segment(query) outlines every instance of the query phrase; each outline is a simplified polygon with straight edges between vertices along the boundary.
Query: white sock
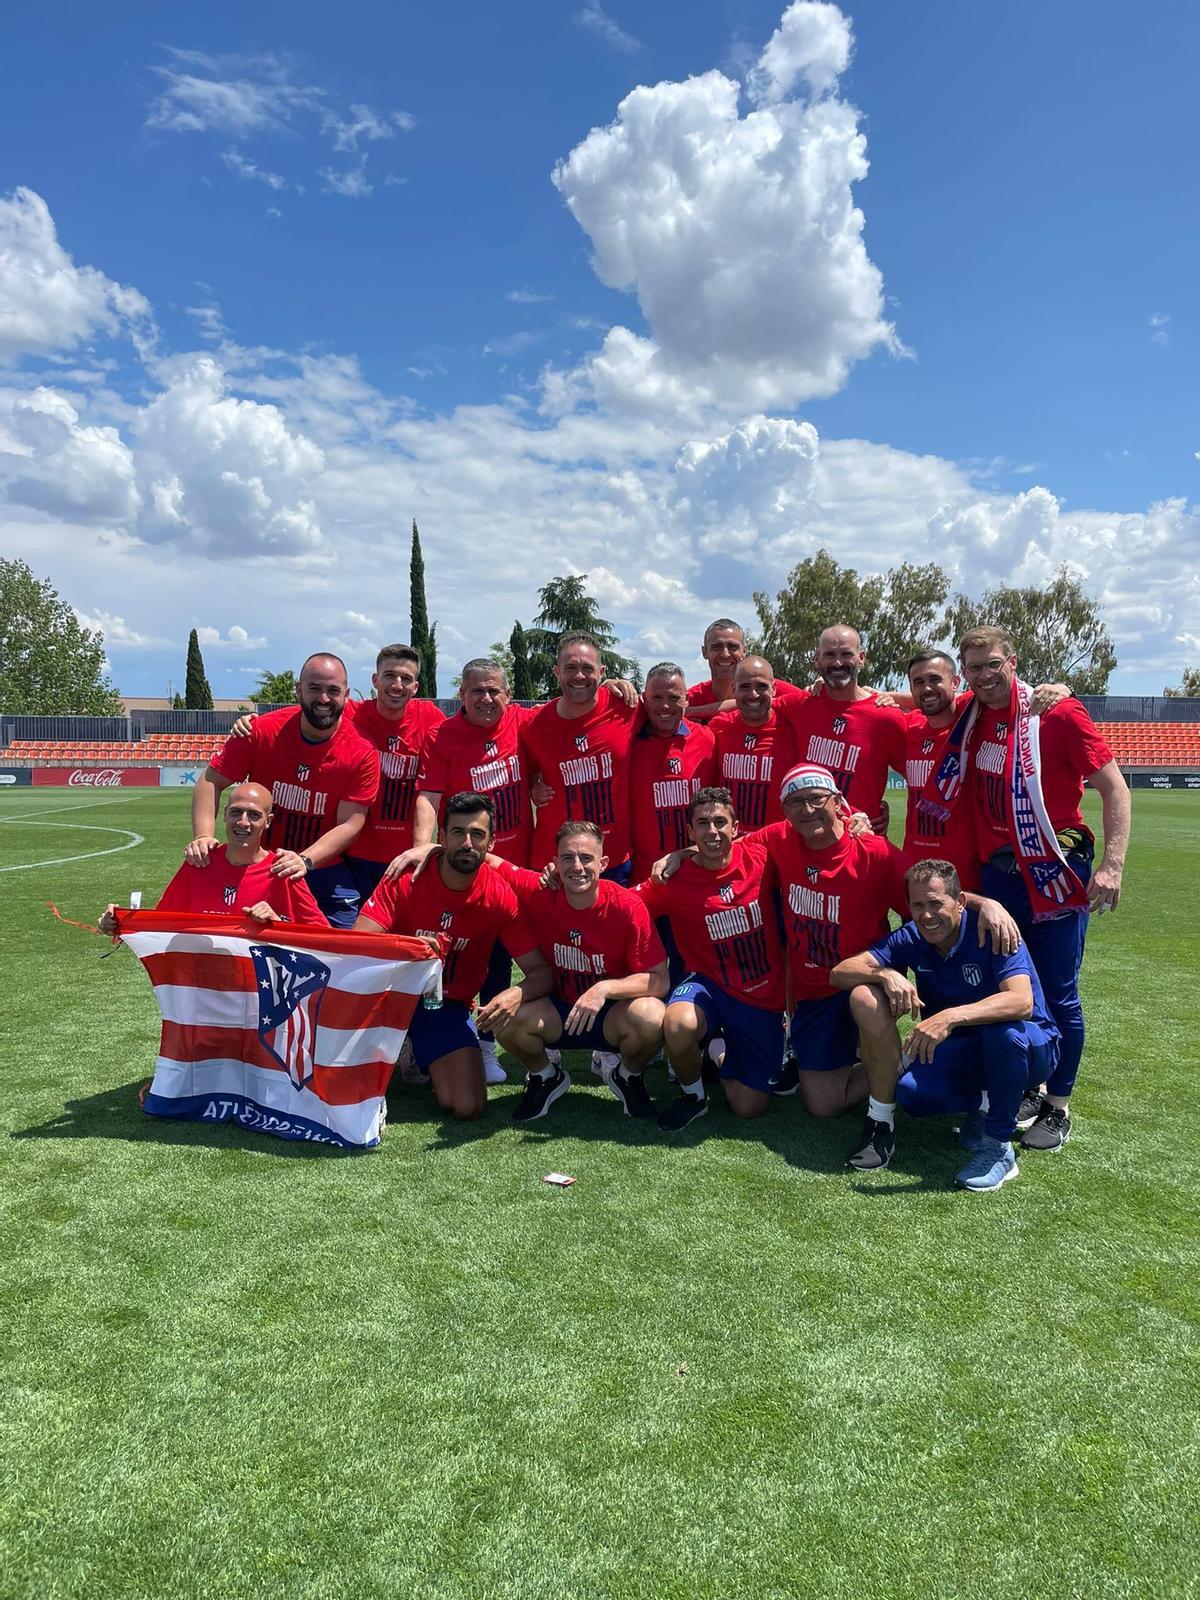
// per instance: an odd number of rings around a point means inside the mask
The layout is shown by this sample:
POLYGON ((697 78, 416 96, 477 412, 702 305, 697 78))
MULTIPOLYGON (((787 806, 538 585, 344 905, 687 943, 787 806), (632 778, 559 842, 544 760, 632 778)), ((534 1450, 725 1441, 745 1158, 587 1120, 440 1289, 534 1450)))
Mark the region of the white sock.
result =
POLYGON ((693 1083, 686 1083, 678 1080, 678 1086, 681 1092, 700 1100, 704 1099, 706 1094, 702 1075, 693 1083))
POLYGON ((868 1096, 867 1116, 873 1121, 885 1124, 889 1127, 894 1128, 895 1102, 887 1103, 876 1100, 873 1096, 868 1096))
POLYGON ((529 1075, 542 1080, 547 1080, 553 1077, 558 1069, 555 1062, 547 1061, 546 1065, 541 1069, 531 1071, 529 1075))
POLYGON ((990 1108, 990 1102, 988 1093, 986 1090, 982 1092, 980 1102, 978 1109, 980 1114, 985 1116, 990 1108))

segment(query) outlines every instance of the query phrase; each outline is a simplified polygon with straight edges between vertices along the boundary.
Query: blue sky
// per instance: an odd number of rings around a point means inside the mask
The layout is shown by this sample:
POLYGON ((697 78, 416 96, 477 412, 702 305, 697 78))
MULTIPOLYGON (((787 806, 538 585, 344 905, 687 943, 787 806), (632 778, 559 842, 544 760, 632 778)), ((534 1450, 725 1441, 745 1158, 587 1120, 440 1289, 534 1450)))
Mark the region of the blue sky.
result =
POLYGON ((364 685, 373 646, 407 631, 407 523, 421 520, 446 685, 457 663, 533 612, 536 584, 562 570, 586 571, 633 654, 695 662, 698 633, 717 608, 752 618, 751 590, 777 588, 792 563, 822 544, 868 571, 908 558, 942 559, 961 584, 1043 577, 1067 559, 1104 601, 1122 661, 1113 688, 1154 692, 1200 656, 1195 294, 1198 228, 1192 115, 1200 14, 1173 6, 928 4, 608 6, 580 1, 507 7, 129 5, 121 23, 82 4, 9 22, 10 79, 0 115, 0 552, 25 558, 105 633, 115 677, 127 693, 154 693, 180 674, 187 628, 202 627, 215 692, 240 695, 257 673, 335 639, 364 685))

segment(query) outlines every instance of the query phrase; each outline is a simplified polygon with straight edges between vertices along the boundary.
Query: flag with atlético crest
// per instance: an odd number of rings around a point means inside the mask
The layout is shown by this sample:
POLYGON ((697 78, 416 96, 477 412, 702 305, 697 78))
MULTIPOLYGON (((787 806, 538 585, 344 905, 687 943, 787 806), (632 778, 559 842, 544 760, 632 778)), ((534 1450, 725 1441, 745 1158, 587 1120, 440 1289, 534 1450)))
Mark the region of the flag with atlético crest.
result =
POLYGON ((275 923, 259 926, 241 916, 118 910, 118 935, 138 957, 152 982, 163 1020, 153 1081, 143 1100, 143 1111, 155 1116, 225 1122, 286 1138, 362 1149, 379 1143, 384 1121, 386 1087, 415 1009, 439 965, 422 939, 275 923))

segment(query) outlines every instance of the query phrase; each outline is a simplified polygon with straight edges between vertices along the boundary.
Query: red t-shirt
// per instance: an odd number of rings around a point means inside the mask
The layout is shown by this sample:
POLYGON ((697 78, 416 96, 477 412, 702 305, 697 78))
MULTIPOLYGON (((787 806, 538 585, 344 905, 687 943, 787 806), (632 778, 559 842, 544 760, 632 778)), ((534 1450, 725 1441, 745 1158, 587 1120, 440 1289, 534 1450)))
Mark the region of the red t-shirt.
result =
MULTIPOLYGON (((246 738, 229 737, 211 763, 212 769, 234 783, 252 779, 272 793, 274 816, 266 843, 275 848, 303 853, 314 841, 337 825, 337 810, 342 801, 369 806, 375 799, 379 784, 379 756, 355 730, 345 715, 328 740, 314 743, 304 738, 300 730, 301 708, 295 706, 256 716, 246 738)), ((321 865, 333 866, 339 857, 321 865)))
POLYGON ((747 725, 738 712, 723 713, 712 720, 710 726, 715 742, 716 783, 730 789, 742 831, 749 832, 784 817, 779 800, 780 781, 797 759, 794 737, 782 714, 773 708, 766 723, 758 726, 747 725))
POLYGON ((178 870, 165 888, 157 906, 158 910, 208 914, 233 914, 264 900, 286 921, 302 925, 326 927, 328 923, 304 880, 272 877, 269 872, 277 853, 272 851, 260 862, 239 867, 229 861, 226 846, 222 845, 211 850, 207 867, 197 868, 185 863, 178 870))
MULTIPOLYGON (((687 688, 687 705, 693 717, 701 716, 701 720, 708 720, 720 713, 710 712, 700 715, 696 708, 715 703, 717 692, 711 679, 695 684, 687 688)), ((809 692, 777 677, 774 681, 776 702, 788 699, 800 699, 807 698, 809 692)))
POLYGON ((781 1012, 785 1005, 784 963, 775 904, 769 888, 763 888, 768 851, 760 838, 735 838, 729 864, 723 871, 711 871, 689 857, 666 883, 643 882, 637 889, 652 917, 667 916, 686 970, 716 982, 729 995, 761 1009, 781 1012))
POLYGON ((465 790, 488 795, 495 807, 495 837, 492 852, 520 866, 528 866, 532 829, 532 811, 526 762, 522 758, 520 730, 535 710, 510 704, 493 728, 480 728, 469 722, 462 711, 442 722, 429 739, 423 752, 418 781, 420 791, 440 794, 439 827, 444 825, 445 805, 454 794, 465 790))
POLYGON ((579 718, 560 717, 558 699, 538 708, 520 730, 530 776, 538 775, 555 790, 551 802, 537 811, 530 862, 538 868, 554 858, 557 829, 567 819, 595 821, 604 831, 604 852, 612 868, 621 865, 630 855, 629 776, 630 743, 641 706, 629 706, 603 688, 595 708, 579 718))
POLYGON ((837 843, 823 850, 812 850, 787 822, 769 826, 759 836, 769 853, 773 879, 780 889, 793 1001, 815 1000, 835 993, 827 975, 838 962, 873 946, 887 930, 887 910, 892 909, 908 919, 903 856, 888 840, 871 834, 852 839, 847 832, 837 843))
MULTIPOLYGON (((1042 794, 1053 831, 1084 826, 1080 806, 1085 779, 1113 759, 1112 752, 1078 699, 1070 698, 1058 703, 1039 718, 1042 794)), ((1010 826, 1006 760, 1010 710, 981 707, 970 738, 969 774, 974 786, 978 849, 983 860, 1014 841, 1010 826)))
POLYGON ((413 844, 413 813, 421 754, 427 738, 446 720, 440 709, 429 700, 411 698, 398 719, 386 719, 375 701, 354 702, 348 708, 355 730, 379 752, 380 782, 377 797, 371 806, 365 824, 350 848, 351 855, 365 860, 387 862, 413 844))
POLYGON ((646 723, 631 742, 630 797, 632 825, 632 882, 638 882, 647 875, 655 860, 674 850, 690 845, 686 808, 697 790, 715 782, 714 742, 712 732, 702 724, 683 722, 674 736, 657 736, 646 723))
MULTIPOLYGON (((923 798, 940 808, 945 805, 934 784, 944 750, 954 725, 953 720, 942 727, 932 727, 924 713, 914 709, 906 715, 905 777, 908 786, 906 824, 903 850, 907 866, 921 859, 947 859, 957 868, 963 888, 972 890, 978 887, 979 867, 974 814, 969 791, 962 791, 949 806, 950 815, 946 820, 920 808, 923 798)), ((970 694, 958 696, 954 714, 959 715, 970 701, 970 694)))
POLYGON ((537 944, 523 917, 513 888, 492 868, 482 864, 468 889, 456 890, 445 886, 435 860, 416 879, 409 873, 395 880, 382 879, 360 912, 387 931, 431 938, 445 936, 452 942, 443 962, 443 996, 469 1004, 484 982, 494 944, 499 937, 514 955, 526 954, 537 944))
POLYGON ((853 808, 874 817, 880 812, 889 769, 903 773, 906 742, 906 715, 895 707, 878 707, 873 696, 856 702, 836 701, 826 692, 799 702, 788 702, 779 715, 792 728, 796 744, 796 761, 817 763, 832 772, 843 795, 853 808))
POLYGON ((539 875, 513 867, 513 879, 524 916, 539 948, 554 968, 556 992, 571 1005, 590 987, 602 979, 615 979, 646 972, 667 959, 645 904, 638 894, 607 879, 599 882, 596 902, 582 911, 572 907, 562 889, 541 888, 539 875))

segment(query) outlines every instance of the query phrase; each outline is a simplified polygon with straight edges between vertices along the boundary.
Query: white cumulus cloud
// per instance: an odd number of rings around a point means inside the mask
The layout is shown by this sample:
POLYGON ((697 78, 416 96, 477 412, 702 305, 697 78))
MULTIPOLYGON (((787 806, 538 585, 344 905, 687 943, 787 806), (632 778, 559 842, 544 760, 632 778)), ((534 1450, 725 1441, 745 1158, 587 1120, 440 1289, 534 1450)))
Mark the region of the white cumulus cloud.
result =
POLYGON ((836 5, 818 0, 796 0, 789 7, 748 77, 748 92, 757 105, 774 103, 787 98, 801 82, 816 96, 833 90, 850 61, 853 40, 849 22, 836 5))
POLYGON ((60 392, 41 385, 30 393, 0 390, 0 482, 7 500, 54 516, 91 523, 127 524, 136 514, 140 500, 132 454, 114 427, 84 424, 73 402, 60 392))

